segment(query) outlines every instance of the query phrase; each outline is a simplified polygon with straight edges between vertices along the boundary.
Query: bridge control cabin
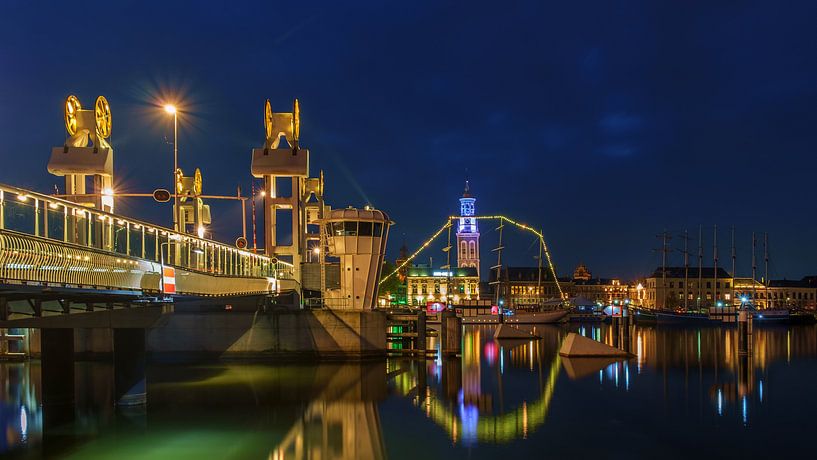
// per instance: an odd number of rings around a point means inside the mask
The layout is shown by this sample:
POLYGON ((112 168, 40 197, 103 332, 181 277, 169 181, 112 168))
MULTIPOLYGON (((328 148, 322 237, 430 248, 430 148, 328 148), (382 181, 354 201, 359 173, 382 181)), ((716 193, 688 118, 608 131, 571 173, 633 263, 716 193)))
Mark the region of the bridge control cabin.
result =
POLYGON ((206 296, 267 293, 288 288, 287 281, 292 278, 292 265, 225 244, 177 232, 145 222, 89 208, 80 204, 0 184, 0 286, 28 285, 123 292, 139 295, 166 293, 206 296), (163 277, 162 266, 172 268, 175 275, 173 291, 163 277))

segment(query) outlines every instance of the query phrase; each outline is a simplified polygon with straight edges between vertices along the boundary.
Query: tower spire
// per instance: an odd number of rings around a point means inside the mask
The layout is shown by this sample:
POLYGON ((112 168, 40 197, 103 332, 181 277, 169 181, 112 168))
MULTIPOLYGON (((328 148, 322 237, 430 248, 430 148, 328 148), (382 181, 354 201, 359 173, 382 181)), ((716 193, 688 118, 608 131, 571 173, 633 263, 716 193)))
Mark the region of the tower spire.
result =
POLYGON ((470 181, 466 179, 463 194, 459 200, 460 204, 460 215, 458 222, 456 235, 457 241, 457 245, 458 267, 475 267, 479 273, 479 232, 476 217, 475 206, 476 198, 470 194, 470 181))

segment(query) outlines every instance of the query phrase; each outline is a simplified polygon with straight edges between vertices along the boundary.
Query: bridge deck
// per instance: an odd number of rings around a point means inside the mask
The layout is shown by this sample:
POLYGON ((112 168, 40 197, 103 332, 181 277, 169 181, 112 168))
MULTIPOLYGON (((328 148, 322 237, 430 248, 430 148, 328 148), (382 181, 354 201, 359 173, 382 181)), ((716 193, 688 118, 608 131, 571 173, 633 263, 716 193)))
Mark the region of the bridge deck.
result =
POLYGON ((293 268, 290 264, 214 241, 181 233, 146 222, 109 213, 57 198, 0 184, 0 296, 30 298, 32 288, 39 295, 60 293, 64 298, 72 292, 86 296, 92 292, 115 296, 159 296, 166 290, 162 267, 172 267, 175 274, 175 294, 211 296, 270 293, 280 288, 280 281, 292 280, 293 268))

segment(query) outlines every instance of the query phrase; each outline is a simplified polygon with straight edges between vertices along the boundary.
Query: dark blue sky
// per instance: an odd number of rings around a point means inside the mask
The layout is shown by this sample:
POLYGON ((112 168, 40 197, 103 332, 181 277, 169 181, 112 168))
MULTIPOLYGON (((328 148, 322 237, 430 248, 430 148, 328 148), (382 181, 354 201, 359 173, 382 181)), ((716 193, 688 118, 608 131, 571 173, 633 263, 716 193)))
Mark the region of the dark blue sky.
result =
MULTIPOLYGON (((817 272, 813 176, 817 165, 817 3, 812 1, 590 2, 374 2, 349 6, 342 2, 184 2, 164 1, 46 2, 6 0, 0 4, 0 123, 3 141, 0 181, 49 192, 61 179, 49 175, 45 169, 51 147, 63 143, 62 101, 74 92, 89 107, 98 94, 106 95, 112 107, 118 189, 142 193, 163 185, 172 167, 172 147, 163 141, 172 132, 166 116, 151 104, 176 97, 186 110, 180 136, 180 165, 186 170, 201 166, 206 193, 234 193, 236 184, 249 188, 250 151, 263 143, 262 106, 267 97, 280 112, 290 108, 293 96, 302 101, 302 145, 311 149, 313 171, 326 170, 328 200, 335 206, 372 204, 389 212, 398 225, 393 229, 390 257, 404 239, 411 248, 426 238, 456 206, 467 170, 480 213, 503 213, 542 228, 563 274, 583 260, 596 275, 629 277, 649 271, 658 262, 656 234, 666 228, 675 235, 705 225, 706 262, 711 261, 712 224, 720 225, 720 262, 729 267, 729 226, 737 226, 739 271, 748 275, 751 231, 770 232, 773 276, 797 277, 817 272)), ((240 213, 236 205, 218 204, 214 229, 218 238, 229 241, 239 234, 240 213)), ((170 210, 147 201, 120 202, 119 210, 136 216, 169 220, 170 210)), ((530 237, 511 237, 510 262, 533 263, 530 237)), ((495 241, 492 224, 483 225, 483 259, 495 241)))

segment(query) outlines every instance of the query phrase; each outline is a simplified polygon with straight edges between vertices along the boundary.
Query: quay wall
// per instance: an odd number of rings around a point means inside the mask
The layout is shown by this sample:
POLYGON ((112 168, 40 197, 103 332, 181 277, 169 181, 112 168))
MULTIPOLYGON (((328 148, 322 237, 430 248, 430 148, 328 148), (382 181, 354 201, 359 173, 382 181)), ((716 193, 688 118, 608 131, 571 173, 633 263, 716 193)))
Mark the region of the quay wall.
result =
MULTIPOLYGON (((283 361, 318 360, 350 360, 384 357, 386 353, 386 314, 375 311, 276 309, 269 311, 253 308, 224 309, 223 305, 216 309, 206 306, 177 306, 175 312, 164 316, 160 321, 146 331, 146 347, 149 359, 159 361, 181 361, 249 359, 283 361)), ((74 354, 79 359, 97 359, 111 356, 113 352, 113 330, 108 328, 81 329, 74 329, 74 354)), ((40 357, 40 329, 28 329, 28 352, 31 357, 40 357)))

